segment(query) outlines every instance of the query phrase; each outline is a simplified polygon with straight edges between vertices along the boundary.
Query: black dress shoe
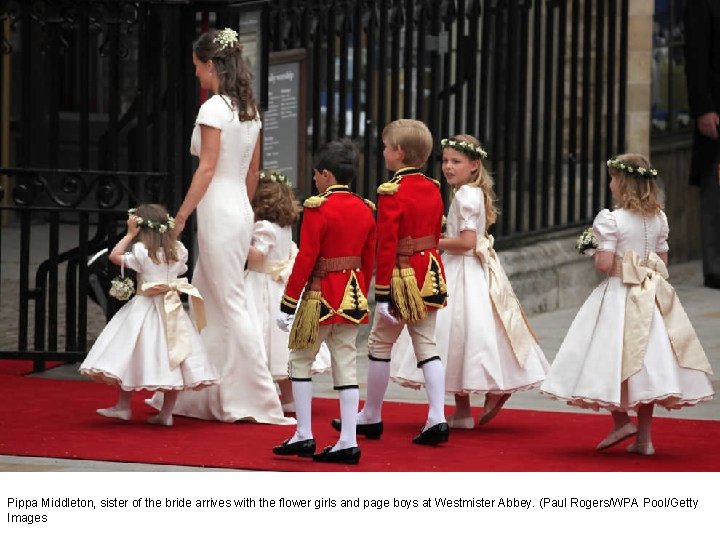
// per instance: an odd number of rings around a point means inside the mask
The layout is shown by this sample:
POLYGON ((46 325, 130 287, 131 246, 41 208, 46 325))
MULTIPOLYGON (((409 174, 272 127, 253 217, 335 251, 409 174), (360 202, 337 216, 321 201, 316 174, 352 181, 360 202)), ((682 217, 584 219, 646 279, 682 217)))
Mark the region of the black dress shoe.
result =
POLYGON ((361 456, 361 452, 359 446, 333 451, 332 450, 333 446, 327 446, 322 452, 313 456, 313 461, 317 462, 328 463, 353 464, 358 464, 361 456))
POLYGON ((272 450, 274 454, 283 456, 296 455, 302 457, 312 457, 316 449, 316 443, 314 439, 310 439, 289 443, 290 439, 286 439, 282 444, 275 446, 272 450))
MULTIPOLYGON (((383 432, 383 423, 381 420, 380 422, 368 424, 356 424, 356 435, 364 435, 368 439, 379 439, 383 432)), ((336 431, 340 432, 342 425, 340 419, 333 419, 330 424, 336 431)))
POLYGON ((704 277, 704 286, 710 288, 716 289, 720 289, 720 275, 706 274, 704 277))
POLYGON ((449 438, 449 427, 447 423, 443 422, 435 425, 421 432, 413 438, 413 443, 424 445, 436 445, 442 443, 447 442, 449 438))

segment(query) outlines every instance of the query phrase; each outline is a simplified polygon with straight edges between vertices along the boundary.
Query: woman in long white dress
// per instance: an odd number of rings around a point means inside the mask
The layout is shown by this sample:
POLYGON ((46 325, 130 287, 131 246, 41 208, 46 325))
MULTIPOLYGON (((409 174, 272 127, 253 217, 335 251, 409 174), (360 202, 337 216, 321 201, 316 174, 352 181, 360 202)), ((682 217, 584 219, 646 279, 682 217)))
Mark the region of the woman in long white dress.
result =
POLYGON ((239 420, 275 424, 294 424, 295 420, 284 416, 276 389, 270 373, 259 327, 247 310, 244 273, 252 235, 254 218, 250 202, 258 183, 260 152, 258 141, 261 125, 251 87, 251 75, 242 58, 242 49, 234 30, 208 30, 193 45, 193 62, 201 87, 215 94, 200 107, 192 137, 191 154, 199 156, 199 164, 184 200, 176 216, 176 230, 179 235, 189 216, 197 207, 198 241, 199 256, 193 275, 193 283, 205 300, 207 326, 201 334, 210 358, 221 377, 220 385, 198 392, 184 392, 179 396, 174 412, 179 415, 230 422, 239 420))
POLYGON ((669 225, 657 199, 658 190, 654 180, 656 173, 645 157, 638 154, 625 154, 608 161, 611 191, 617 207, 612 211, 604 209, 594 219, 593 232, 598 244, 594 255, 596 269, 609 275, 589 296, 574 319, 541 388, 543 393, 574 406, 611 411, 614 428, 597 446, 596 450, 604 450, 632 437, 638 437, 627 449, 631 452, 648 456, 655 452, 651 437, 651 424, 654 405, 675 409, 694 405, 713 398, 713 387, 708 376, 712 371, 701 345, 671 285, 667 281, 668 239, 669 225), (638 426, 629 419, 629 411, 637 411, 638 426))

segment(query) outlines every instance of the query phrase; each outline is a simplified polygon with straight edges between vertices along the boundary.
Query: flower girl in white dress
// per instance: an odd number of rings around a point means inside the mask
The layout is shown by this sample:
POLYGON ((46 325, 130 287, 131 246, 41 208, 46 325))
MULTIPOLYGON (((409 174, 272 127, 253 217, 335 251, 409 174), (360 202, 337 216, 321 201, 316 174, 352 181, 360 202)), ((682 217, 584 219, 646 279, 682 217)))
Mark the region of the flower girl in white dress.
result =
POLYGON ((609 448, 631 437, 638 437, 626 450, 643 455, 651 455, 655 452, 651 437, 651 422, 655 403, 672 410, 712 399, 713 391, 709 376, 712 370, 690 322, 667 278, 668 238, 669 226, 658 199, 657 172, 641 154, 624 154, 608 161, 610 188, 616 207, 613 211, 603 209, 595 219, 592 228, 598 247, 594 255, 595 267, 608 276, 590 295, 575 317, 541 388, 544 393, 578 407, 610 410, 614 423, 613 429, 597 446, 597 451, 609 448), (638 427, 629 419, 628 411, 637 411, 638 427))
MULTIPOLYGON (((248 270, 245 277, 249 311, 257 317, 261 330, 271 375, 279 387, 281 404, 284 412, 295 413, 292 386, 288 373, 289 350, 288 343, 288 333, 279 329, 275 320, 287 281, 291 273, 298 249, 292 238, 292 226, 297 222, 301 207, 294 195, 288 177, 279 171, 261 170, 258 187, 251 202, 255 217, 252 242, 248 256, 248 270)), ((330 370, 330 353, 327 345, 323 343, 312 367, 312 374, 324 373, 330 370)))
MULTIPOLYGON (((549 366, 539 346, 493 248, 493 238, 487 234, 487 228, 495 222, 497 212, 494 205, 493 180, 481 161, 487 154, 476 139, 469 135, 458 135, 449 139, 442 139, 442 170, 446 180, 454 190, 454 197, 448 213, 445 236, 439 240, 449 294, 447 308, 437 313, 436 336, 440 357, 446 360, 445 391, 454 395, 456 410, 447 422, 451 428, 472 429, 475 425, 470 405, 470 393, 484 393, 486 398, 479 424, 484 425, 494 418, 512 393, 538 386, 542 381, 549 366)), ((405 386, 418 387, 424 383, 421 371, 417 368, 409 337, 404 334, 393 351, 393 380, 405 386)))
MULTIPOLYGON (((108 323, 97 339, 79 371, 97 381, 116 385, 119 389, 119 400, 115 406, 96 410, 101 415, 128 421, 131 417, 131 395, 134 390, 157 390, 164 393, 163 405, 159 413, 149 418, 150 423, 169 426, 173 423, 172 412, 179 390, 196 389, 218 383, 216 371, 208 360, 198 331, 184 310, 179 297, 180 292, 187 294, 192 301, 198 326, 202 327, 204 319, 202 301, 198 291, 184 279, 177 278, 187 271, 187 249, 170 234, 175 222, 161 205, 143 205, 134 210, 130 209, 126 234, 111 251, 109 258, 114 264, 137 271, 137 294, 108 323), (131 251, 125 252, 134 240, 131 251)), ((124 287, 124 300, 132 293, 130 287, 124 287)))

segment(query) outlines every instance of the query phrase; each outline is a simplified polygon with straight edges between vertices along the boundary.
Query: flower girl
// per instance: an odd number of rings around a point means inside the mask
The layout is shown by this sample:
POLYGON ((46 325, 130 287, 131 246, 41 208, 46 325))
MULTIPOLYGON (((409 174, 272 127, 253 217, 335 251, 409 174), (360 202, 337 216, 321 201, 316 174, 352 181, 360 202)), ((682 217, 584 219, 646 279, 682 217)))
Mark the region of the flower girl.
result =
MULTIPOLYGON (((478 423, 483 426, 495 417, 512 393, 538 386, 542 381, 549 366, 539 346, 493 248, 493 239, 486 231, 495 221, 497 213, 494 203, 493 180, 481 161, 488 155, 476 139, 469 135, 458 135, 442 141, 442 172, 455 193, 448 213, 445 236, 439 241, 448 289, 448 307, 438 313, 435 335, 441 359, 446 359, 445 391, 454 395, 456 410, 447 420, 451 428, 472 429, 475 425, 470 405, 470 393, 485 393, 484 409, 478 423)), ((406 386, 417 387, 423 384, 422 372, 416 368, 416 360, 405 334, 393 352, 394 380, 406 386)))
POLYGON ((672 410, 712 399, 713 391, 708 374, 713 373, 706 356, 672 286, 668 282, 668 223, 658 199, 657 172, 643 155, 623 154, 607 161, 612 196, 616 206, 612 211, 605 209, 598 214, 593 223, 594 242, 585 240, 578 243, 598 248, 594 253, 595 268, 608 276, 590 295, 575 317, 541 388, 544 393, 578 407, 609 410, 615 426, 595 449, 604 450, 632 437, 637 438, 626 450, 643 455, 651 455, 655 452, 651 436, 651 422, 655 403, 672 410), (637 411, 638 426, 629 419, 629 411, 637 411))
MULTIPOLYGON (((257 316, 262 333, 271 375, 280 389, 280 400, 284 413, 295 413, 291 382, 288 375, 289 350, 287 333, 279 329, 275 321, 279 304, 292 269, 298 249, 292 238, 292 226, 297 222, 301 208, 293 193, 288 176, 278 171, 261 170, 259 183, 252 202, 255 218, 252 241, 248 257, 248 270, 246 274, 246 288, 249 311, 257 316)), ((327 345, 323 343, 312 367, 312 374, 323 373, 330 370, 330 354, 327 345)))
MULTIPOLYGON (((149 418, 149 423, 170 426, 173 422, 172 412, 179 390, 200 388, 218 383, 218 376, 208 360, 198 332, 204 325, 203 301, 197 290, 184 278, 178 279, 187 269, 188 250, 172 235, 174 221, 162 206, 151 204, 128 210, 127 232, 111 251, 109 258, 116 265, 136 271, 138 280, 137 293, 108 323, 97 339, 79 371, 97 381, 111 384, 119 387, 119 400, 114 406, 96 410, 101 415, 128 421, 131 417, 131 392, 135 390, 160 390, 166 395, 160 413, 149 418), (198 330, 183 309, 178 293, 187 293, 192 301, 198 330), (125 251, 135 241, 130 251, 125 251)), ((126 300, 130 289, 126 280, 119 286, 115 284, 111 293, 126 300)))

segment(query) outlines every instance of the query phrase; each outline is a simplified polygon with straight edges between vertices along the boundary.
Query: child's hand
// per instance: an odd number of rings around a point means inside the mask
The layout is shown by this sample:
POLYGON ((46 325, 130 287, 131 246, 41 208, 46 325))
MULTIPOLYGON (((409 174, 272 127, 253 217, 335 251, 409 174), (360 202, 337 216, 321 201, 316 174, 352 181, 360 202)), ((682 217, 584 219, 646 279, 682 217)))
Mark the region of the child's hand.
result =
POLYGON ((138 218, 135 216, 130 216, 127 221, 127 232, 128 236, 135 237, 139 232, 140 228, 138 222, 138 218))

